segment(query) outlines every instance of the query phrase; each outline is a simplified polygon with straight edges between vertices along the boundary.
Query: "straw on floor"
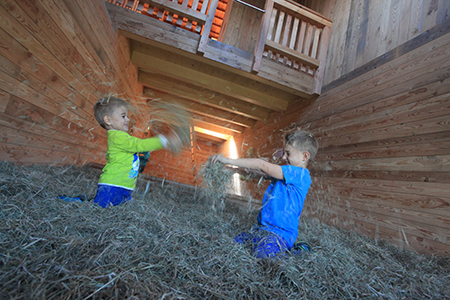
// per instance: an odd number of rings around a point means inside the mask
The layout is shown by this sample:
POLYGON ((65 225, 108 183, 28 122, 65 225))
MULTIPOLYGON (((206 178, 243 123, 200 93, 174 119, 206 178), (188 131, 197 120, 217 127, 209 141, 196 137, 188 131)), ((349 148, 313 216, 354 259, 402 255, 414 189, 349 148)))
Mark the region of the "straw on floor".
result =
POLYGON ((225 201, 222 211, 214 210, 210 199, 203 195, 200 188, 190 189, 180 185, 140 180, 132 202, 121 206, 105 209, 96 206, 91 202, 63 202, 56 197, 61 194, 94 196, 99 173, 91 168, 37 166, 25 167, 3 162, 0 165, 0 298, 5 299, 448 299, 450 292, 450 259, 424 256, 303 218, 300 225, 301 239, 307 240, 314 248, 311 252, 275 260, 259 260, 252 257, 248 249, 233 242, 233 237, 256 222, 256 212, 225 201))

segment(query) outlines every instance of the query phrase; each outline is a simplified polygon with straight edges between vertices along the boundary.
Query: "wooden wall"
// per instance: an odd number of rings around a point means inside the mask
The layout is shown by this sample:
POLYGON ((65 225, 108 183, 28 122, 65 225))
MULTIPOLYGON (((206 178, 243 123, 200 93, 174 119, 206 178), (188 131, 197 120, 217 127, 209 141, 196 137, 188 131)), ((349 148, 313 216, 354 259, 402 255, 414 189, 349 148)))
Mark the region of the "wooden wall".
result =
MULTIPOLYGON (((112 25, 102 0, 6 0, 0 2, 0 160, 34 164, 70 164, 81 165, 91 163, 105 164, 106 131, 97 124, 93 114, 93 106, 99 97, 112 95, 127 99, 137 108, 132 113, 133 136, 142 136, 148 109, 142 96, 142 88, 137 82, 137 69, 130 62, 129 41, 117 33, 112 25)), ((192 173, 189 169, 175 176, 173 171, 180 162, 191 158, 189 150, 186 157, 178 156, 174 159, 164 151, 153 156, 163 158, 154 171, 155 176, 168 174, 171 180, 193 184, 192 173), (164 166, 167 170, 163 171, 160 166, 164 166), (165 161, 168 155, 171 159, 165 161)))
MULTIPOLYGON (((299 128, 313 132, 319 140, 320 148, 315 161, 311 166, 313 178, 313 186, 306 201, 303 217, 314 218, 326 223, 375 238, 386 240, 402 247, 412 249, 420 253, 450 256, 450 116, 450 20, 442 23, 355 69, 327 85, 322 95, 306 108, 289 107, 288 113, 272 115, 265 123, 261 122, 252 130, 246 131, 237 144, 243 144, 242 158, 252 152, 256 156, 271 157, 275 149, 282 146, 284 132, 299 128)), ((255 196, 262 198, 263 185, 255 196)), ((350 49, 342 48, 344 57, 350 49)))
MULTIPOLYGON (((260 31, 259 27, 262 21, 263 13, 253 8, 234 1, 228 1, 221 31, 218 40, 226 44, 253 54, 255 48, 258 42, 260 31)), ((264 9, 265 0, 246 0, 244 1, 256 7, 264 9)))
POLYGON ((49 1, 5 0, 0 3, 0 126, 1 130, 0 151, 0 160, 24 163, 69 164, 82 164, 91 162, 104 163, 104 154, 106 147, 106 131, 97 125, 92 111, 93 105, 99 97, 113 94, 132 99, 142 91, 136 83, 136 70, 130 63, 126 40, 120 38, 112 27, 102 1, 79 0, 49 1))
POLYGON ((353 70, 376 58, 449 19, 450 13, 450 1, 444 0, 295 0, 298 2, 328 17, 333 20, 324 81, 324 85, 333 81, 353 70))

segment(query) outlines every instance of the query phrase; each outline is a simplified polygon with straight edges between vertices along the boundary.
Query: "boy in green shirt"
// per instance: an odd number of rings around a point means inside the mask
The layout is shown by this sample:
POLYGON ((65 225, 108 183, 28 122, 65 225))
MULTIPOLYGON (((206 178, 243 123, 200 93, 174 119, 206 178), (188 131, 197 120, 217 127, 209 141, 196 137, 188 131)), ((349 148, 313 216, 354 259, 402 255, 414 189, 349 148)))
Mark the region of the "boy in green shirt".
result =
POLYGON ((154 137, 143 139, 131 136, 127 133, 129 120, 128 115, 128 103, 122 99, 111 97, 99 99, 94 106, 94 115, 100 126, 108 130, 107 135, 107 141, 106 164, 101 175, 98 183, 98 187, 94 202, 102 207, 115 206, 131 200, 131 195, 136 185, 137 178, 139 171, 139 152, 143 152, 164 149, 168 149, 172 151, 177 151, 182 145, 181 139, 175 134, 166 137, 162 135, 154 137))

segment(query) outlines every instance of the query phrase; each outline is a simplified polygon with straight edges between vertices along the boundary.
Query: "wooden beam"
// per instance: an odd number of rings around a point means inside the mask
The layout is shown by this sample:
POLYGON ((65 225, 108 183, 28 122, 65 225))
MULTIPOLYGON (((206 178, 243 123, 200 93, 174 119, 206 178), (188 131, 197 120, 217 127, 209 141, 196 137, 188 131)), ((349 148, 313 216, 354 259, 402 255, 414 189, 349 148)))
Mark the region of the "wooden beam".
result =
POLYGON ((143 92, 144 97, 148 97, 151 99, 165 99, 176 102, 185 107, 189 111, 198 114, 224 121, 241 126, 250 128, 254 126, 256 122, 255 120, 237 114, 213 107, 204 105, 200 103, 178 97, 175 97, 167 93, 145 87, 143 92))
POLYGON ((237 133, 235 132, 216 125, 201 121, 197 120, 195 120, 191 123, 196 127, 199 127, 213 132, 228 136, 233 136, 237 133))
POLYGON ((234 82, 236 76, 234 75, 227 78, 219 77, 221 72, 215 68, 205 64, 195 61, 190 61, 185 59, 181 59, 177 61, 162 60, 160 51, 156 48, 146 53, 136 51, 132 51, 131 60, 133 64, 144 69, 183 81, 191 83, 200 87, 206 88, 222 94, 237 98, 243 101, 277 111, 285 111, 288 106, 288 101, 276 97, 263 92, 258 91, 234 82))
POLYGON ((304 54, 279 44, 269 40, 266 40, 266 48, 273 51, 281 54, 282 55, 294 60, 300 61, 302 63, 306 65, 314 68, 318 68, 320 64, 318 60, 308 56, 304 54))
POLYGON ((326 26, 331 27, 332 25, 332 21, 326 17, 304 6, 299 4, 294 1, 278 0, 273 0, 274 3, 281 6, 283 9, 287 9, 293 12, 295 12, 295 16, 303 19, 307 19, 314 24, 322 27, 326 26))
POLYGON ((215 143, 216 144, 222 143, 226 141, 227 140, 220 137, 217 137, 205 134, 206 133, 196 132, 194 134, 196 138, 205 141, 211 141, 215 143))
POLYGON ((218 108, 244 116, 259 120, 267 119, 269 111, 263 108, 259 107, 212 92, 205 89, 198 88, 176 80, 169 80, 159 75, 146 72, 139 72, 139 82, 145 86, 177 96, 186 99, 214 107, 218 108))
POLYGON ((208 117, 203 115, 197 114, 193 113, 195 114, 192 114, 193 121, 197 121, 211 124, 212 125, 221 127, 227 130, 233 131, 237 133, 241 133, 244 131, 244 127, 232 124, 228 122, 214 118, 215 117, 208 117))

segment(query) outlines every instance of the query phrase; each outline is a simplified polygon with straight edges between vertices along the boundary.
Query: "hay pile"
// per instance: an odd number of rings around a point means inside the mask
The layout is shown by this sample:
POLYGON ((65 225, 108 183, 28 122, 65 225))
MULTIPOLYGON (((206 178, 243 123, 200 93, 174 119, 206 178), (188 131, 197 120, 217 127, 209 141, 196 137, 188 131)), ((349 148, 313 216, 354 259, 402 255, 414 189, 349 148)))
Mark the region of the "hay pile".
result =
POLYGON ((301 225, 302 239, 308 240, 314 248, 313 252, 277 260, 260 261, 250 256, 248 250, 233 242, 233 237, 256 222, 256 213, 226 202, 224 210, 219 214, 214 211, 206 198, 198 190, 165 183, 140 181, 132 203, 108 209, 97 208, 90 202, 79 203, 61 201, 55 197, 61 194, 94 196, 96 183, 99 173, 87 168, 63 167, 22 167, 0 162, 0 204, 1 208, 0 227, 0 294, 2 299, 447 299, 450 294, 449 259, 422 256, 311 221, 303 219, 301 225))

